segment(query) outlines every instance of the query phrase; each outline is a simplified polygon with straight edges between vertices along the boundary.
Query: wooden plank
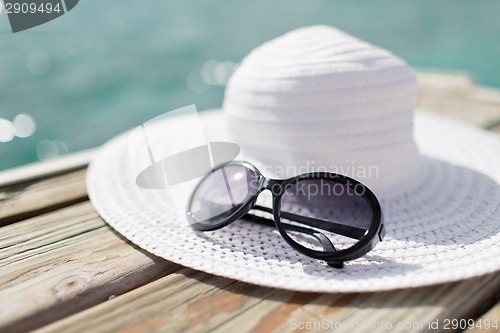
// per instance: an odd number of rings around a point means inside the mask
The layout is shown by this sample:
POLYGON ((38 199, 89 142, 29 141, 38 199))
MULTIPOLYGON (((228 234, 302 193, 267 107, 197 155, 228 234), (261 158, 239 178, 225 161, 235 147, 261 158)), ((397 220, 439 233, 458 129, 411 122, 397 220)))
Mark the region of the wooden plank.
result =
POLYGON ((82 169, 47 178, 39 179, 32 181, 0 188, 0 226, 52 211, 59 208, 87 200, 87 194, 85 180, 86 169, 82 169))
POLYGON ((497 303, 494 307, 480 317, 475 320, 473 326, 469 328, 464 331, 466 333, 483 333, 487 332, 491 333, 493 332, 500 333, 500 303, 497 303))
POLYGON ((488 130, 491 130, 493 132, 500 134, 500 122, 498 125, 494 126, 493 127, 488 130))
MULTIPOLYGON (((15 260, 15 257, 32 249, 56 242, 62 239, 71 237, 76 234, 83 233, 96 228, 100 228, 105 225, 102 220, 98 219, 98 215, 88 202, 72 206, 71 208, 58 210, 55 214, 47 214, 5 227, 1 228, 0 241, 0 265, 4 265, 7 260, 15 260)), ((0 272, 1 277, 3 272, 0 272)))
POLYGON ((28 220, 3 227, 0 244, 0 332, 24 332, 41 326, 105 301, 112 296, 119 295, 178 269, 176 265, 154 256, 132 245, 110 229, 98 215, 89 202, 79 204, 28 220))
MULTIPOLYGON (((299 330, 299 326, 324 322, 346 326, 335 331, 353 332, 351 325, 361 325, 355 330, 361 332, 377 332, 377 325, 393 325, 394 331, 407 332, 428 328, 429 324, 437 319, 441 321, 445 318, 466 317, 500 290, 500 275, 496 274, 446 285, 387 292, 355 294, 328 294, 300 293, 254 286, 186 269, 111 300, 42 328, 39 332, 79 332, 85 329, 94 332, 129 332, 144 331, 199 332, 209 331, 222 332, 286 332, 299 330), (413 325, 409 331, 406 325, 413 325)), ((325 331, 324 326, 312 331, 325 331)))
POLYGON ((62 173, 86 167, 96 152, 95 148, 94 149, 85 150, 75 153, 66 155, 53 160, 38 162, 0 172, 0 187, 4 187, 13 184, 17 184, 62 173))
POLYGON ((311 326, 311 331, 360 332, 405 332, 426 330, 431 322, 455 316, 459 318, 466 317, 487 300, 500 289, 500 276, 493 274, 488 276, 468 280, 456 283, 422 288, 401 290, 388 292, 336 295, 322 295, 313 301, 295 308, 291 312, 285 305, 273 300, 265 300, 253 309, 252 313, 245 314, 232 318, 217 328, 215 332, 231 331, 237 327, 241 330, 248 332, 264 332, 268 331, 283 332, 292 332, 301 327, 311 326))
POLYGON ((203 330, 207 328, 206 321, 223 317, 225 313, 230 313, 247 310, 267 295, 273 291, 268 288, 257 288, 253 286, 213 276, 209 274, 188 269, 184 269, 178 272, 130 292, 126 298, 120 296, 100 305, 79 313, 65 320, 59 321, 41 330, 47 332, 80 332, 83 326, 92 332, 95 327, 98 331, 147 331, 161 327, 164 330, 181 331, 197 325, 203 330), (103 315, 103 311, 109 311, 108 315, 103 315), (123 316, 124 312, 129 315, 123 316), (83 323, 91 318, 89 322, 83 323))
POLYGON ((474 84, 472 80, 462 74, 441 73, 433 72, 419 72, 418 75, 419 88, 417 102, 417 108, 427 110, 454 118, 475 125, 486 128, 490 128, 500 122, 500 90, 480 87, 474 84))
POLYGON ((108 332, 125 331, 136 332, 151 331, 159 329, 166 331, 178 331, 193 330, 194 326, 204 331, 210 327, 208 323, 223 320, 227 315, 246 311, 275 291, 269 288, 263 288, 214 276, 203 272, 198 272, 188 269, 184 269, 176 273, 172 274, 128 293, 126 297, 121 296, 65 319, 52 324, 40 330, 42 332, 80 332, 84 329, 89 331, 108 332))

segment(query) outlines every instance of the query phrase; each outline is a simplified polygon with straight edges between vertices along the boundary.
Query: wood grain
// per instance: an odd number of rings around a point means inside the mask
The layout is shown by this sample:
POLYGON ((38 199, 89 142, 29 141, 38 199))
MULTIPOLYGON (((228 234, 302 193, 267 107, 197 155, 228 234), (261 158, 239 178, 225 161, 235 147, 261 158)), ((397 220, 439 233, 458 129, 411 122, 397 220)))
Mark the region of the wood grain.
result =
POLYGON ((474 327, 465 330, 464 333, 494 333, 492 332, 500 333, 500 303, 497 303, 494 307, 480 317, 474 321, 474 327))
POLYGON ((224 313, 232 314, 247 310, 272 291, 266 288, 258 288, 237 282, 188 269, 184 269, 175 273, 130 292, 125 298, 120 296, 88 311, 79 313, 65 321, 60 321, 46 327, 41 331, 50 332, 62 331, 73 332, 81 332, 83 325, 87 330, 110 331, 147 331, 154 330, 161 326, 163 330, 183 331, 192 327, 198 327, 207 328, 207 320, 224 317, 224 313), (103 311, 109 311, 108 316, 102 316, 103 311), (124 316, 124 313, 133 314, 124 316), (93 317, 90 321, 86 321, 93 317))
POLYGON ((429 327, 429 323, 436 320, 442 322, 444 318, 467 318, 475 309, 498 293, 500 285, 500 275, 496 274, 456 283, 430 287, 387 292, 356 294, 330 294, 300 293, 260 287, 185 269, 87 310, 45 327, 38 332, 79 332, 86 329, 95 332, 117 332, 154 331, 161 327, 164 331, 193 332, 213 331, 218 332, 291 332, 303 325, 318 325, 313 331, 323 331, 325 323, 332 326, 336 332, 353 332, 351 325, 357 325, 357 332, 373 332, 378 325, 391 326, 391 331, 399 332, 418 331, 429 327), (335 329, 336 324, 345 326, 335 329))
POLYGON ((22 220, 48 212, 73 204, 87 200, 87 195, 85 181, 85 177, 86 169, 82 169, 65 173, 49 178, 45 178, 29 181, 0 188, 0 226, 22 220))
POLYGON ((42 216, 3 227, 0 244, 0 332, 24 332, 51 322, 105 301, 111 296, 119 295, 178 269, 177 266, 147 253, 135 247, 112 231, 97 214, 89 202, 85 202, 42 216))

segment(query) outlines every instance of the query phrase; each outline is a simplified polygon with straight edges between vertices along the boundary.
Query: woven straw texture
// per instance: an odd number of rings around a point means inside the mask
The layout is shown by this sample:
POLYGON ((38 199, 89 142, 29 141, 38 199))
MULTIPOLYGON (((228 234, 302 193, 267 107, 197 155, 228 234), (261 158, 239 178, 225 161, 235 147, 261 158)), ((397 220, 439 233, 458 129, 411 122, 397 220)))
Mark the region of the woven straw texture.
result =
MULTIPOLYGON (((185 266, 217 275, 265 286, 304 291, 329 292, 351 292, 374 291, 423 286, 459 280, 500 270, 500 141, 498 137, 482 130, 432 115, 419 112, 415 117, 415 140, 422 157, 417 179, 414 185, 398 196, 382 198, 381 202, 386 220, 387 237, 363 258, 348 262, 342 270, 329 268, 324 262, 309 258, 295 251, 271 228, 242 221, 238 221, 217 231, 203 233, 192 230, 183 220, 178 218, 174 207, 166 200, 164 191, 143 189, 135 185, 135 176, 131 163, 127 132, 104 146, 89 168, 87 182, 90 199, 105 221, 127 238, 139 246, 156 255, 185 266)), ((201 113, 209 141, 225 137, 226 118, 221 110, 201 113)), ((159 123, 150 130, 161 136, 162 127, 159 123)), ((180 116, 178 130, 183 132, 183 120, 180 116)), ((168 145, 173 143, 158 141, 153 144, 168 145)))

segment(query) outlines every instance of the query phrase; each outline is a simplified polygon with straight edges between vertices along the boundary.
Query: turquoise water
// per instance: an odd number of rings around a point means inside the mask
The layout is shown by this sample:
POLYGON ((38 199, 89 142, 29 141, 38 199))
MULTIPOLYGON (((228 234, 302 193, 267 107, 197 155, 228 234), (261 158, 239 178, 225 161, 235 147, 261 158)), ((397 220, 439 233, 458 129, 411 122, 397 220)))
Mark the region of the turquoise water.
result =
POLYGON ((77 7, 60 18, 28 31, 12 34, 5 13, 0 13, 0 118, 12 121, 18 114, 28 114, 36 123, 36 131, 26 138, 15 137, 9 141, 5 126, 0 126, 0 135, 6 142, 0 142, 0 170, 100 145, 112 136, 169 110, 195 103, 199 110, 221 106, 225 80, 233 63, 240 61, 251 49, 265 41, 297 27, 316 24, 329 24, 392 51, 417 68, 435 68, 468 72, 477 81, 486 85, 500 87, 500 2, 495 0, 449 1, 289 1, 184 1, 153 0, 128 2, 115 0, 81 0, 77 7))

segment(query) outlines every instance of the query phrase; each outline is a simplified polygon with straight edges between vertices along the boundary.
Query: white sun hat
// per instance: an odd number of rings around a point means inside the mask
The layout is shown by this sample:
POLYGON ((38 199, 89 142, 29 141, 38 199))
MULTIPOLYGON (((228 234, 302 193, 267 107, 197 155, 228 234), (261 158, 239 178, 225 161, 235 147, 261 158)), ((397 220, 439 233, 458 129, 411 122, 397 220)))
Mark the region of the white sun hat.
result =
MULTIPOLYGON (((260 46, 246 57, 231 78, 226 91, 223 109, 200 113, 207 142, 235 142, 240 146, 243 157, 269 176, 286 177, 299 173, 324 168, 351 176, 368 185, 378 195, 385 217, 386 238, 366 255, 347 263, 343 269, 334 269, 322 262, 299 253, 290 247, 281 236, 267 227, 240 220, 213 232, 198 232, 189 227, 172 202, 165 199, 165 191, 137 187, 137 166, 151 163, 149 155, 130 143, 130 133, 124 133, 106 144, 89 167, 87 181, 90 199, 106 222, 137 245, 160 257, 194 269, 259 285, 302 291, 341 292, 375 291, 422 286, 454 281, 500 270, 500 138, 483 130, 423 112, 414 113, 416 86, 415 76, 407 64, 387 51, 359 40, 331 27, 315 26, 293 31, 260 46)), ((148 125, 149 144, 160 151, 178 143, 165 140, 165 127, 171 128, 170 135, 183 135, 190 126, 190 118, 182 117, 155 121, 148 125)), ((189 183, 178 197, 185 200, 194 186, 189 183)))

